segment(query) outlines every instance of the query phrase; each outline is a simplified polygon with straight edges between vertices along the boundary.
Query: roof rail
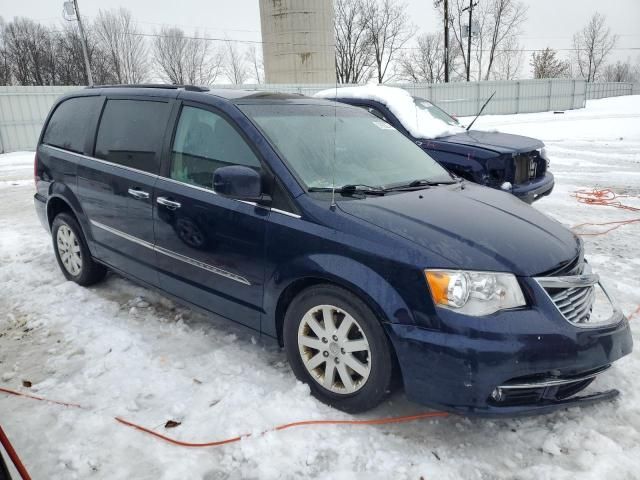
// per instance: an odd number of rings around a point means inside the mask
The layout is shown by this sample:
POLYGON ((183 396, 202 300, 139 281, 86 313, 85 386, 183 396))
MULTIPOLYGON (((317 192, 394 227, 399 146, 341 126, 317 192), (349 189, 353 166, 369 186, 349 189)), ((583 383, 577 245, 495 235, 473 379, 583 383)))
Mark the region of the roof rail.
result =
POLYGON ((156 84, 151 83, 147 84, 127 84, 105 85, 98 85, 88 86, 84 88, 147 88, 170 89, 183 89, 187 91, 204 92, 209 91, 209 88, 204 86, 186 85, 164 84, 156 84))

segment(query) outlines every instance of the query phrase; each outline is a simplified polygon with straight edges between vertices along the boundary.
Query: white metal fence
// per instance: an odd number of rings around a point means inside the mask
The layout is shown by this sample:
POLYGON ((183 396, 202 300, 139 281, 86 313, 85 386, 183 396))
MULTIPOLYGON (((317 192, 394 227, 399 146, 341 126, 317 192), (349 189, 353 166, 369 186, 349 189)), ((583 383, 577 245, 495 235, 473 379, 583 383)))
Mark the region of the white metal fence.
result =
POLYGON ((609 82, 599 82, 595 83, 586 83, 586 100, 628 95, 640 94, 640 83, 609 82))
MULTIPOLYGON (((484 102, 496 91, 496 94, 485 110, 484 114, 507 114, 572 109, 585 107, 585 84, 584 80, 546 79, 543 80, 495 81, 440 83, 436 84, 422 83, 391 83, 386 85, 405 89, 413 95, 432 101, 451 114, 459 116, 467 116, 476 114, 484 102)), ((324 89, 335 88, 335 84, 315 85, 297 85, 293 84, 263 85, 242 85, 244 89, 277 91, 310 95, 324 89)), ((226 88, 236 88, 236 86, 215 86, 226 88)))
MULTIPOLYGON (((588 84, 582 80, 553 79, 543 80, 499 81, 439 84, 389 84, 405 89, 415 96, 419 96, 433 101, 450 113, 459 116, 466 116, 475 114, 487 98, 495 91, 495 95, 484 114, 507 114, 583 108, 587 99, 621 95, 640 94, 640 85, 625 83, 598 83, 588 84)), ((80 87, 67 86, 0 86, 0 153, 21 150, 33 150, 43 123, 50 108, 58 96, 80 87)), ((334 88, 335 84, 317 85, 280 84, 276 85, 216 85, 215 88, 240 88, 254 90, 264 90, 311 95, 323 89, 334 88)))
POLYGON ((0 153, 22 150, 34 150, 43 123, 52 105, 59 96, 78 87, 68 86, 0 86, 0 153))

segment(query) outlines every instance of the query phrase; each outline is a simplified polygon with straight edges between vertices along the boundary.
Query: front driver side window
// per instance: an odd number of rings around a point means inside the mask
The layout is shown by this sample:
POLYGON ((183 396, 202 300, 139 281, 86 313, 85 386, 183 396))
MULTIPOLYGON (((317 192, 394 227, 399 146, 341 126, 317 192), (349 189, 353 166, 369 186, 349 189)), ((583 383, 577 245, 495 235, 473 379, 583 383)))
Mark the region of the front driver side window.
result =
POLYGON ((234 165, 244 165, 260 171, 260 161, 240 135, 226 119, 221 116, 206 110, 189 106, 185 106, 182 110, 173 143, 171 169, 170 178, 210 189, 213 188, 213 172, 220 167, 234 165))

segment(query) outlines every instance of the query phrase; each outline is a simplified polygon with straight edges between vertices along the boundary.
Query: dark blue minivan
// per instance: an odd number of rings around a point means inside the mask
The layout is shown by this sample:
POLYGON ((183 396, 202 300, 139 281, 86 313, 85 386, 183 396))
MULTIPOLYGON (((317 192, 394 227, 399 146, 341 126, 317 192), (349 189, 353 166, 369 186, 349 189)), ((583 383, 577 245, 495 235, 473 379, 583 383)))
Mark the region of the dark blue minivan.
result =
POLYGON ((540 140, 528 137, 498 132, 466 129, 454 118, 430 101, 412 96, 403 89, 378 85, 361 86, 330 89, 317 93, 317 97, 331 99, 366 109, 404 134, 447 169, 460 177, 478 184, 507 191, 529 204, 550 194, 554 186, 554 176, 548 169, 549 161, 544 143, 540 140))
POLYGON ((293 372, 320 400, 350 413, 374 408, 400 383, 410 399, 441 409, 463 413, 488 415, 532 413, 614 397, 617 390, 575 396, 615 362, 633 349, 628 322, 609 297, 584 258, 582 242, 567 229, 507 193, 466 182, 450 174, 409 139, 362 108, 300 96, 246 91, 150 85, 88 88, 61 97, 48 116, 38 143, 35 161, 36 210, 44 226, 51 232, 56 257, 65 278, 86 286, 101 280, 109 269, 196 308, 222 316, 276 339, 284 347, 293 372))

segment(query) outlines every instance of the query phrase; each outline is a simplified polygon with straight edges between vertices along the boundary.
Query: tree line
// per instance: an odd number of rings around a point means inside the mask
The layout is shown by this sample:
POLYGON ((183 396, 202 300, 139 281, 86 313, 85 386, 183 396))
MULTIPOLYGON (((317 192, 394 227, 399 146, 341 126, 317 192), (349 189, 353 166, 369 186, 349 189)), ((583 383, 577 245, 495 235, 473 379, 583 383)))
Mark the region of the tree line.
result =
MULTIPOLYGON (((359 83, 375 79, 380 83, 391 80, 436 83, 444 81, 445 61, 444 32, 436 32, 416 34, 417 28, 411 23, 406 5, 395 0, 336 0, 335 16, 336 66, 337 80, 342 83, 359 83)), ((468 43, 469 30, 467 10, 470 0, 449 0, 449 46, 448 53, 450 81, 466 81, 466 72, 469 67, 471 80, 508 80, 522 78, 526 52, 520 42, 527 16, 527 6, 520 0, 479 0, 473 11, 472 48, 469 56, 468 43)), ((607 64, 607 60, 619 39, 606 24, 605 16, 596 12, 582 29, 573 35, 572 49, 564 59, 558 51, 549 47, 531 53, 529 61, 533 78, 582 78, 590 82, 601 80, 625 82, 640 81, 640 56, 634 65, 630 60, 607 64)), ((444 9, 442 0, 434 0, 442 25, 444 25, 444 9)))
MULTIPOLYGON (((144 33, 127 9, 121 8, 112 10, 101 10, 92 22, 84 19, 88 58, 95 84, 123 84, 142 83, 159 79, 167 83, 209 85, 221 80, 226 82, 242 84, 250 80, 260 83, 263 79, 261 58, 255 47, 243 49, 234 41, 212 42, 200 37, 197 31, 188 36, 182 29, 174 27, 164 27, 152 34, 144 33)), ((17 18, 7 23, 0 18, 0 85, 87 85, 87 79, 80 35, 76 21, 58 26, 46 26, 27 18, 17 18)))
MULTIPOLYGON (((260 44, 207 38, 195 31, 191 35, 177 27, 163 27, 152 33, 144 33, 128 9, 100 10, 93 21, 84 20, 89 61, 95 84, 116 84, 139 83, 159 80, 174 84, 263 83, 264 75, 260 44)), ((401 81, 438 83, 444 80, 444 36, 442 32, 417 34, 417 26, 411 21, 406 4, 399 0, 335 0, 335 36, 336 80, 341 83, 352 83, 401 81)), ((468 26, 465 22, 468 0, 449 0, 449 72, 451 81, 465 80, 468 67, 473 80, 510 79, 521 78, 525 55, 520 39, 527 16, 527 7, 520 0, 479 0, 473 11, 473 30, 471 56, 467 50, 468 26)), ((18 18, 6 23, 0 17, 0 85, 87 85, 81 40, 76 22, 47 26, 26 18, 18 18)), ((529 62, 534 78, 568 77, 612 81, 640 81, 640 69, 629 61, 610 64, 606 62, 619 39, 610 30, 603 15, 595 13, 587 25, 573 36, 573 49, 565 59, 553 48, 532 52, 529 62)), ((444 24, 443 2, 436 0, 435 4, 440 20, 444 24)))

